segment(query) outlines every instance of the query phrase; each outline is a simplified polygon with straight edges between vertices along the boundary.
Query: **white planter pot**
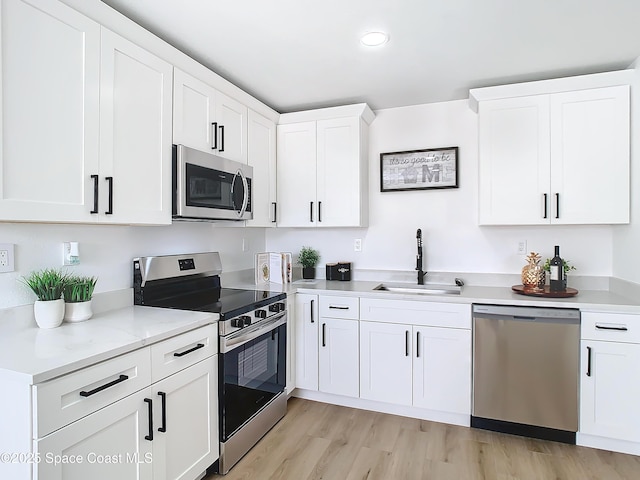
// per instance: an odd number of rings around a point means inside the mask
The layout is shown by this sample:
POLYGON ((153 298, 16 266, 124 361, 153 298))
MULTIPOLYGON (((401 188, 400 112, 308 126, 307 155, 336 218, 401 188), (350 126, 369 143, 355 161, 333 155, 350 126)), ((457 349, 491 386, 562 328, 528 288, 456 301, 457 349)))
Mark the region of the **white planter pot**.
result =
POLYGON ((43 301, 36 300, 34 304, 34 314, 37 325, 41 328, 54 328, 60 326, 63 320, 65 311, 65 304, 63 299, 57 299, 59 300, 43 301))
POLYGON ((89 301, 73 303, 66 303, 65 308, 64 321, 71 323, 84 321, 92 317, 91 299, 89 301))

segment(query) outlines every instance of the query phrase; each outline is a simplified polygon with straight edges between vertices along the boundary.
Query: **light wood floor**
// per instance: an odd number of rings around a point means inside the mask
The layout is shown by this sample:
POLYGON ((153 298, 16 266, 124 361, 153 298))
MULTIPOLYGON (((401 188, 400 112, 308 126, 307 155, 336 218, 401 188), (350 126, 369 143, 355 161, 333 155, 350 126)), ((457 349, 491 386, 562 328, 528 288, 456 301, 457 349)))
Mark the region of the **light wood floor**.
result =
POLYGON ((496 480, 595 479, 599 480, 640 479, 640 457, 538 440, 331 405, 295 398, 288 401, 288 414, 225 476, 210 475, 206 480, 269 479, 304 480, 309 479, 344 480, 369 479, 392 480, 400 479, 471 480, 479 479, 496 480))

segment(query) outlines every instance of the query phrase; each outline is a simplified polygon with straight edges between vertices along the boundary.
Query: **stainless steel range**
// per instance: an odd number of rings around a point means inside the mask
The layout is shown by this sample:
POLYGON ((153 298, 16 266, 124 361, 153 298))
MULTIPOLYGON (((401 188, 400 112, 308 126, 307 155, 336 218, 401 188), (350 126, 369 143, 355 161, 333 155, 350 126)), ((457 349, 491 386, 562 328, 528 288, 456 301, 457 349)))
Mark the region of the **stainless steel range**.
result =
POLYGON ((215 252, 137 258, 133 260, 134 304, 140 305, 219 313, 219 408, 220 458, 208 471, 226 474, 255 444, 266 433, 286 414, 286 333, 287 311, 286 294, 279 292, 221 288, 220 275, 222 271, 219 254, 215 252))

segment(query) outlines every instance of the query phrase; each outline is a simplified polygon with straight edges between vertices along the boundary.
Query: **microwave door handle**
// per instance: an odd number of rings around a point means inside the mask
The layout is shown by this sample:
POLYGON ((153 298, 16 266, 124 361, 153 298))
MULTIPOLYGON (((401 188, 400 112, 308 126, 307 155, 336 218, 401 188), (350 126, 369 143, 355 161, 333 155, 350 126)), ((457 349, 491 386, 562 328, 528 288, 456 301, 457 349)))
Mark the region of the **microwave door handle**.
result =
POLYGON ((245 213, 248 206, 249 196, 249 189, 248 182, 245 176, 242 171, 243 170, 239 170, 238 173, 242 179, 244 191, 244 195, 242 207, 240 213, 240 217, 242 217, 245 213))

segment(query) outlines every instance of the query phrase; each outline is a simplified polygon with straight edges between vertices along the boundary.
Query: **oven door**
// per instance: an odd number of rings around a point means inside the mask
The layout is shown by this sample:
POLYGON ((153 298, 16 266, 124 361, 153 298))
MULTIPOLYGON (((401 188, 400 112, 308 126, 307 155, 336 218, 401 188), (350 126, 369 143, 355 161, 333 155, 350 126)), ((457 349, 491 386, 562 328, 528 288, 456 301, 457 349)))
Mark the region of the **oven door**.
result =
POLYGON ((253 327, 248 327, 233 334, 220 339, 219 384, 220 429, 221 441, 225 442, 237 431, 278 395, 284 392, 286 380, 286 312, 261 322, 253 327))
POLYGON ((174 216, 180 218, 244 220, 252 218, 251 207, 251 177, 252 167, 186 147, 178 144, 174 149, 174 165, 175 191, 174 216))

